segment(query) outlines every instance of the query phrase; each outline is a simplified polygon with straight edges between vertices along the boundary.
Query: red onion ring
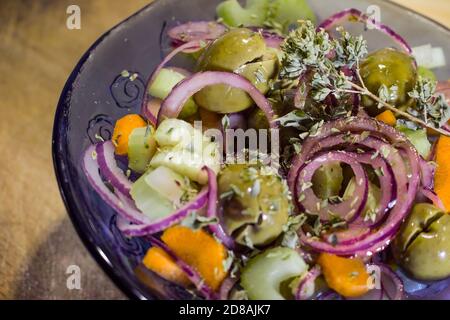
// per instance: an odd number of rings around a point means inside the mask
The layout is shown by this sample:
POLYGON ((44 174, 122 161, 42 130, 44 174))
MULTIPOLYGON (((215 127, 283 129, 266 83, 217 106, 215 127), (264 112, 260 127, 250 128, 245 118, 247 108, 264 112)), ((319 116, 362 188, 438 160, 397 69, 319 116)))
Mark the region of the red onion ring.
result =
MULTIPOLYGON (((148 89, 153 83, 156 77, 164 66, 173 58, 178 54, 185 51, 187 49, 196 49, 198 50, 202 48, 202 41, 191 41, 180 46, 176 48, 167 55, 163 60, 156 68, 148 79, 145 87, 145 91, 143 100, 141 108, 142 111, 147 110, 147 107, 149 99, 148 89)), ((148 119, 149 121, 152 119, 148 119)))
POLYGON ((446 212, 447 211, 442 201, 438 195, 431 189, 424 187, 423 186, 420 190, 421 193, 428 199, 433 203, 433 205, 445 211, 446 212))
POLYGON ((105 142, 97 144, 95 149, 97 154, 97 159, 100 170, 102 174, 111 185, 120 192, 130 198, 130 191, 132 186, 131 182, 117 165, 117 163, 114 157, 115 149, 113 144, 110 140, 105 142))
POLYGON ((358 19, 361 22, 368 22, 374 26, 378 30, 392 38, 395 42, 399 44, 402 48, 404 50, 410 55, 412 54, 412 49, 408 43, 404 39, 404 38, 397 33, 392 29, 386 25, 378 22, 367 15, 356 9, 350 8, 337 13, 333 15, 321 23, 318 27, 318 29, 322 28, 323 29, 328 30, 339 23, 344 20, 348 20, 353 17, 358 19))
POLYGON ((194 200, 188 203, 167 217, 156 221, 151 221, 146 223, 136 224, 118 224, 118 228, 122 231, 123 234, 130 237, 140 237, 157 233, 166 229, 180 222, 187 217, 189 213, 193 211, 202 209, 206 205, 208 198, 208 188, 204 187, 197 196, 194 200))
POLYGON ((306 236, 301 229, 300 236, 302 243, 320 252, 327 252, 341 255, 372 254, 388 245, 398 230, 402 222, 412 207, 420 182, 419 157, 416 150, 402 134, 390 126, 369 118, 350 117, 325 124, 318 135, 307 139, 303 145, 302 153, 295 158, 288 176, 288 183, 295 197, 295 188, 299 170, 311 156, 322 148, 321 142, 326 141, 332 146, 331 142, 340 143, 339 137, 333 136, 336 132, 368 132, 376 137, 368 137, 361 141, 354 141, 373 150, 380 150, 384 147, 389 154, 383 155, 394 171, 397 193, 397 202, 382 225, 375 231, 353 244, 339 244, 333 245, 306 236), (393 146, 394 145, 405 153, 409 162, 410 178, 406 171, 406 167, 403 159, 393 146), (382 136, 390 142, 384 142, 377 136, 382 136))
POLYGON ((295 299, 298 300, 307 300, 311 298, 314 293, 315 284, 314 283, 317 278, 322 274, 320 266, 316 265, 301 279, 295 294, 295 299), (311 289, 312 286, 312 291, 311 289))
POLYGON ((302 190, 297 192, 301 194, 304 200, 299 202, 300 210, 304 211, 309 214, 317 214, 322 221, 326 221, 330 220, 330 211, 335 215, 349 222, 353 221, 360 216, 366 205, 368 193, 368 178, 362 166, 353 154, 342 151, 335 151, 324 154, 312 159, 302 168, 298 172, 297 188, 301 187, 302 190), (350 165, 355 175, 357 185, 354 198, 342 202, 338 204, 332 204, 322 208, 321 205, 322 200, 316 197, 311 187, 303 191, 303 186, 308 185, 311 181, 315 172, 324 164, 329 162, 341 162, 350 165))
POLYGON ((153 99, 147 100, 147 104, 142 106, 141 115, 145 118, 154 126, 156 126, 157 122, 157 115, 160 109, 162 102, 162 100, 155 98, 151 98, 153 99))
POLYGON ((382 285, 382 290, 387 297, 391 300, 400 300, 404 299, 404 286, 402 281, 398 275, 386 264, 376 264, 375 266, 379 267, 381 272, 381 277, 380 281, 382 285))
MULTIPOLYGON (((206 212, 207 217, 212 218, 218 217, 217 210, 218 201, 217 192, 218 192, 217 181, 216 175, 214 171, 207 167, 204 167, 204 170, 206 170, 208 175, 208 186, 209 190, 208 203, 207 214, 206 212)), ((235 241, 230 236, 226 234, 226 233, 219 221, 217 224, 213 224, 207 225, 211 231, 227 248, 231 250, 235 248, 235 241)))
MULTIPOLYGON (((167 217, 156 221, 153 221, 137 209, 127 193, 127 195, 118 188, 113 192, 107 188, 100 175, 100 171, 103 175, 112 174, 110 167, 100 166, 99 162, 101 158, 107 156, 111 149, 111 142, 105 142, 88 148, 83 157, 83 170, 87 178, 91 185, 105 202, 120 215, 123 221, 117 224, 119 228, 126 236, 143 236, 159 232, 179 222, 187 216, 190 211, 202 209, 206 204, 208 196, 208 187, 203 188, 195 199, 167 217)), ((112 179, 116 185, 120 186, 117 176, 114 176, 116 180, 112 179)))
POLYGON ((225 26, 214 21, 193 21, 173 27, 168 31, 168 35, 171 39, 177 43, 185 43, 193 41, 207 41, 214 40, 224 34, 228 30, 225 26))
POLYGON ((228 276, 222 283, 220 287, 219 294, 220 300, 229 300, 229 296, 231 291, 234 287, 238 281, 239 279, 238 277, 234 277, 228 276))
POLYGON ((175 262, 183 271, 189 279, 196 287, 199 292, 208 300, 218 300, 218 296, 209 286, 205 284, 202 278, 197 271, 181 259, 164 243, 158 239, 152 236, 148 236, 148 239, 153 246, 158 247, 165 251, 175 262))
POLYGON ((164 100, 158 115, 158 125, 166 118, 176 118, 180 113, 182 108, 188 99, 205 87, 213 85, 222 84, 228 85, 232 87, 241 89, 247 92, 257 105, 265 114, 272 129, 278 128, 277 123, 273 121, 275 115, 271 105, 262 93, 246 79, 239 75, 232 73, 224 72, 206 71, 208 72, 197 73, 181 82, 176 86, 174 88, 167 98, 164 100))
POLYGON ((422 186, 429 189, 433 189, 434 187, 434 180, 435 172, 436 168, 434 164, 431 163, 426 161, 421 157, 420 158, 421 179, 421 182, 422 186))
POLYGON ((284 37, 276 33, 270 31, 266 29, 259 27, 248 27, 248 29, 252 30, 252 31, 260 33, 261 35, 264 39, 266 43, 267 47, 278 49, 282 46, 281 45, 285 39, 284 37))
POLYGON ((123 218, 134 223, 142 224, 151 223, 150 219, 146 216, 134 208, 129 206, 127 202, 122 201, 117 195, 107 188, 101 177, 99 172, 100 168, 96 156, 96 149, 95 145, 91 145, 85 152, 82 160, 83 166, 83 170, 90 184, 93 188, 108 205, 112 208, 123 218))

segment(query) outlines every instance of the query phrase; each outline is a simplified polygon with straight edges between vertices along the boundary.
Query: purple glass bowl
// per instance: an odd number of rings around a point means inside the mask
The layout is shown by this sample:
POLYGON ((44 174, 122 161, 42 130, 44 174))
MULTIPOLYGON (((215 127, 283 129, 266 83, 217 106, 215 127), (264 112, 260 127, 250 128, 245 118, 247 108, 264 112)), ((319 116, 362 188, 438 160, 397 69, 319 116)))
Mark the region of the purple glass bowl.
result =
MULTIPOLYGON (((140 239, 125 239, 115 227, 115 214, 91 188, 82 172, 81 157, 84 150, 100 136, 107 139, 111 136, 113 125, 117 119, 130 112, 137 113, 143 97, 145 80, 161 60, 161 56, 167 52, 168 44, 164 30, 180 22, 195 20, 212 20, 215 16, 215 7, 221 0, 157 0, 152 3, 103 35, 83 56, 68 79, 60 98, 55 117, 53 136, 53 157, 56 174, 62 196, 71 219, 80 237, 92 255, 117 285, 121 289, 131 298, 146 299, 189 299, 196 298, 183 289, 167 282, 138 265, 149 245, 140 239), (123 69, 139 75, 134 82, 120 76, 123 69)), ((320 21, 332 14, 345 8, 352 7, 365 11, 369 5, 378 5, 381 10, 382 21, 390 25, 401 34, 413 45, 431 44, 444 48, 445 52, 450 53, 450 31, 444 27, 419 15, 391 3, 379 0, 356 0, 334 1, 332 6, 329 0, 315 0, 310 2, 320 21)), ((390 45, 386 38, 372 31, 366 31, 362 29, 354 31, 364 33, 370 44, 376 44, 380 47, 390 45)), ((438 78, 445 79, 450 78, 450 66, 437 70, 438 78)), ((192 62, 182 57, 174 63, 185 66, 192 62)))

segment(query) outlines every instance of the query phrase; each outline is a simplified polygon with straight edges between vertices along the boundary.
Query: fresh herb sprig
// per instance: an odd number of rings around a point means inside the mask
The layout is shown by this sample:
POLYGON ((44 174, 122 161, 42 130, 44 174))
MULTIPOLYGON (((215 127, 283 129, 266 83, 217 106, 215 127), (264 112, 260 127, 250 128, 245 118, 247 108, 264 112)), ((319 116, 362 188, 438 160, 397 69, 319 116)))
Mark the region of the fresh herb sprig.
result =
MULTIPOLYGON (((376 101, 380 108, 384 107, 406 119, 422 126, 427 127, 445 135, 450 135, 447 131, 440 129, 450 118, 450 109, 443 96, 435 94, 436 86, 430 80, 419 78, 415 87, 408 95, 415 100, 415 104, 405 111, 401 110, 387 102, 386 96, 387 88, 381 87, 378 95, 371 92, 366 87, 360 74, 359 63, 368 53, 366 41, 360 36, 352 36, 340 26, 337 30, 340 34, 340 38, 333 39, 322 29, 317 30, 310 21, 303 21, 298 29, 291 32, 282 46, 283 55, 280 77, 292 81, 297 80, 308 74, 311 80, 309 94, 313 101, 319 104, 312 110, 318 113, 311 118, 327 120, 326 115, 320 118, 320 111, 327 108, 320 109, 320 104, 331 96, 335 99, 335 105, 342 106, 349 102, 349 96, 357 94, 367 96, 376 101)), ((312 115, 311 110, 304 109, 305 113, 312 115)))

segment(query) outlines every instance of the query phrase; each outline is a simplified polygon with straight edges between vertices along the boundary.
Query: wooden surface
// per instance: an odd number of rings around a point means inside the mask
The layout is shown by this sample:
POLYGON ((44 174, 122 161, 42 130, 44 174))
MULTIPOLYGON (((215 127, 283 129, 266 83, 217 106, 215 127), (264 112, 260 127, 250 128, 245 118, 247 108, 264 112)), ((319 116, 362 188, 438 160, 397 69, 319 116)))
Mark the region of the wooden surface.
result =
MULTIPOLYGON (((0 299, 124 299, 124 295, 115 287, 89 255, 76 234, 68 218, 61 200, 54 175, 51 154, 51 137, 53 117, 59 95, 68 75, 85 50, 105 31, 146 4, 150 0, 0 0, 0 205, 0 299), (66 7, 74 3, 81 7, 83 29, 71 31, 66 28, 66 7), (66 269, 71 265, 78 265, 81 270, 81 290, 68 290, 66 284, 66 269)), ((396 0, 402 3, 416 8, 450 26, 450 0, 396 0)))

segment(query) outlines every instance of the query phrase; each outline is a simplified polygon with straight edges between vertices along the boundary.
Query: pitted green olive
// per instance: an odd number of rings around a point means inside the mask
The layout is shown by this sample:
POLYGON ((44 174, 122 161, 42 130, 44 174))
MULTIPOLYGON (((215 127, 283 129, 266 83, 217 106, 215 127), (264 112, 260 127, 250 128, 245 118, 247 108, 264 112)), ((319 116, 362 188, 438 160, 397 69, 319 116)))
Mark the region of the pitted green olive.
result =
POLYGON ((415 278, 421 280, 438 280, 446 278, 450 276, 450 215, 441 211, 440 209, 430 204, 423 203, 415 205, 410 215, 404 224, 393 244, 395 258, 402 267, 415 278))
MULTIPOLYGON (((244 28, 233 29, 212 43, 205 51, 199 59, 198 71, 222 71, 233 72, 246 78, 259 89, 262 93, 266 93, 269 89, 268 80, 274 78, 276 74, 278 66, 278 58, 276 52, 267 48, 264 39, 260 34, 244 28)), ((220 113, 230 113, 239 112, 248 108, 253 104, 252 99, 242 90, 225 85, 215 85, 204 88, 193 97, 199 106, 209 110, 220 113)))
POLYGON ((283 225, 287 222, 289 211, 289 205, 286 193, 287 191, 285 186, 277 175, 262 172, 259 167, 255 165, 234 164, 226 167, 219 176, 218 185, 222 203, 224 224, 227 232, 233 236, 239 244, 250 246, 252 245, 259 246, 268 244, 277 238, 282 232, 283 225))
POLYGON ((343 180, 343 172, 342 168, 338 162, 336 163, 329 163, 324 165, 317 170, 314 174, 312 179, 313 187, 312 185, 313 190, 317 197, 324 199, 328 199, 334 196, 338 196, 340 191, 343 180))
MULTIPOLYGON (((413 58, 406 54, 397 50, 390 48, 384 48, 369 55, 366 60, 362 62, 360 70, 363 81, 367 88, 374 94, 378 96, 380 88, 384 84, 388 89, 388 102, 398 107, 407 106, 412 103, 412 99, 408 96, 408 92, 412 91, 415 85, 417 77, 417 71, 413 62, 413 58)), ((362 102, 372 116, 380 112, 377 107, 377 103, 364 95, 362 102)))

